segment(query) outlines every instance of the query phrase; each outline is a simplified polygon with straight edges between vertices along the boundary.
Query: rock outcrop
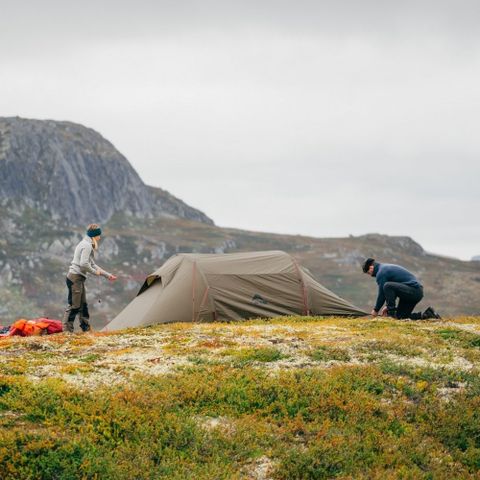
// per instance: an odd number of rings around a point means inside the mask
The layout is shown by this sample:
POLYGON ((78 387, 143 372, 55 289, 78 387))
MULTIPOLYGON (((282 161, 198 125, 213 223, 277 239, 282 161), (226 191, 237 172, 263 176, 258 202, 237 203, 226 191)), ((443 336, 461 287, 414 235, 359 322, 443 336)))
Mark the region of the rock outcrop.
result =
POLYGON ((163 215, 184 218, 210 224, 214 224, 205 214, 189 206, 162 189, 147 186, 122 154, 96 131, 74 123, 48 120, 31 120, 15 117, 11 118, 0 118, 0 200, 4 205, 7 201, 12 208, 20 209, 26 206, 47 211, 55 219, 66 221, 74 225, 82 225, 93 221, 104 222, 110 219, 115 212, 123 212, 140 218, 157 217, 163 215))

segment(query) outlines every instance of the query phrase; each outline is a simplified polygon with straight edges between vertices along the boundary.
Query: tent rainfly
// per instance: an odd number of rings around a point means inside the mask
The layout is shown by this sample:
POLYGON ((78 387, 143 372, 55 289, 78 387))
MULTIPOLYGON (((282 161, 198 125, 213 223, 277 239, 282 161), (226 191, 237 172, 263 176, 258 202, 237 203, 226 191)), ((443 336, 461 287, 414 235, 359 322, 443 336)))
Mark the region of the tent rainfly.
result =
POLYGON ((366 313, 322 286, 288 254, 282 251, 266 251, 225 254, 180 254, 170 259, 161 267, 147 277, 136 298, 116 317, 103 329, 109 331, 132 327, 145 326, 159 323, 228 321, 260 317, 271 317, 285 315, 315 315, 362 316, 366 313))

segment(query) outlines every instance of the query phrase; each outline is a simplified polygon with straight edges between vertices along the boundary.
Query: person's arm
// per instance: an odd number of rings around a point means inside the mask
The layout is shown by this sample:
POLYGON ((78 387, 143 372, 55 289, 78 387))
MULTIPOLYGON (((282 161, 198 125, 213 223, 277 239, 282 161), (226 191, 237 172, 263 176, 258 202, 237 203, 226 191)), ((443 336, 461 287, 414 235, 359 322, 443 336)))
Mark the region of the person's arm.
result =
POLYGON ((114 275, 104 270, 96 264, 92 258, 90 263, 91 265, 95 270, 95 274, 101 276, 102 276, 110 280, 115 280, 117 277, 114 275))
POLYGON ((80 262, 80 267, 83 273, 87 273, 88 272, 92 274, 104 276, 106 278, 110 280, 115 280, 117 277, 104 270, 97 265, 95 263, 93 259, 92 253, 93 247, 87 246, 81 251, 80 262))
POLYGON ((79 266, 82 272, 85 273, 98 274, 97 271, 96 267, 94 263, 90 261, 90 256, 92 251, 92 247, 86 246, 82 249, 81 253, 79 266))
POLYGON ((385 302, 385 297, 384 293, 383 288, 385 282, 381 280, 377 280, 378 286, 378 293, 376 303, 374 309, 374 311, 378 313, 384 304, 385 302))

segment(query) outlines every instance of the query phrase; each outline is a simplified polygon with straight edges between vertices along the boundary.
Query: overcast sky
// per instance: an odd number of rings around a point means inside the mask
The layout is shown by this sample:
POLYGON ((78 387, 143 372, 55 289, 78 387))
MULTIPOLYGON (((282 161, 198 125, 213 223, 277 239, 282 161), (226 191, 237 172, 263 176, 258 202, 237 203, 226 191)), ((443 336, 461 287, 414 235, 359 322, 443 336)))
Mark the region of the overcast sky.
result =
POLYGON ((94 128, 113 143, 130 161, 146 183, 164 188, 208 214, 218 225, 273 232, 325 236, 357 235, 372 232, 411 236, 429 251, 467 259, 480 253, 480 1, 470 1, 298 1, 175 1, 151 0, 43 1, 0 0, 0 115, 69 120, 94 128))

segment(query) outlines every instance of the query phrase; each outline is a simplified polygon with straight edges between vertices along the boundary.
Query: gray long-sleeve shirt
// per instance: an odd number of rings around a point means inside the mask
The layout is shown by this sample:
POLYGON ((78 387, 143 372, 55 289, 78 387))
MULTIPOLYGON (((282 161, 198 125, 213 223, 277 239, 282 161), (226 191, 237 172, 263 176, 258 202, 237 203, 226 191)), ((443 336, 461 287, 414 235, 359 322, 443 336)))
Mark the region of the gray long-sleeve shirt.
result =
POLYGON ((88 273, 95 274, 99 274, 107 278, 111 276, 111 274, 97 266, 94 261, 94 254, 93 241, 89 236, 85 236, 76 247, 71 265, 68 272, 70 274, 78 274, 86 277, 88 273))

